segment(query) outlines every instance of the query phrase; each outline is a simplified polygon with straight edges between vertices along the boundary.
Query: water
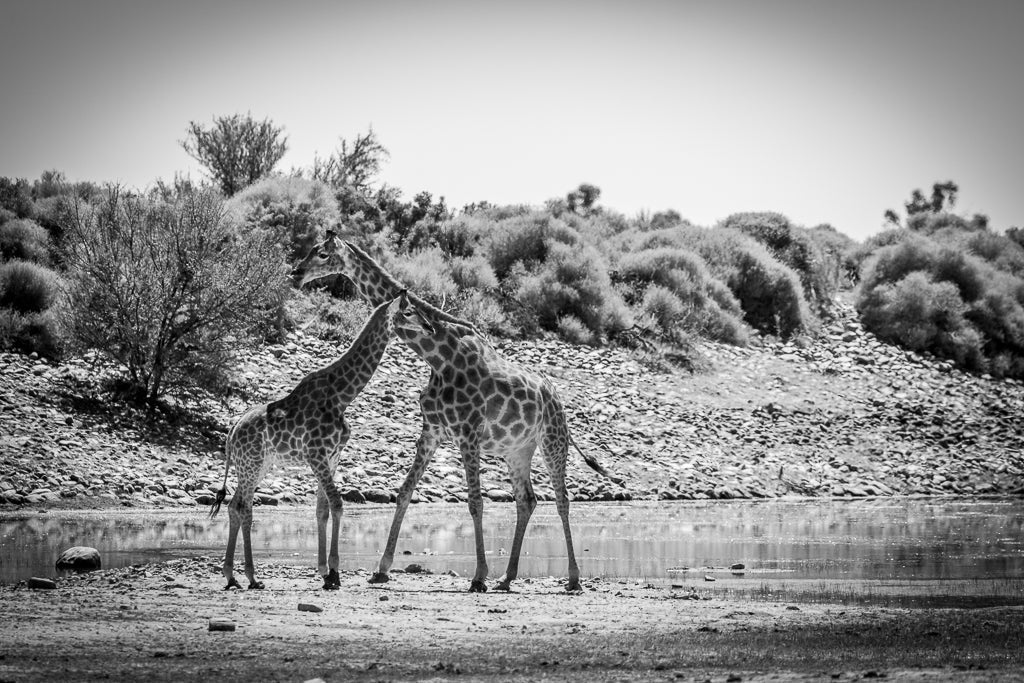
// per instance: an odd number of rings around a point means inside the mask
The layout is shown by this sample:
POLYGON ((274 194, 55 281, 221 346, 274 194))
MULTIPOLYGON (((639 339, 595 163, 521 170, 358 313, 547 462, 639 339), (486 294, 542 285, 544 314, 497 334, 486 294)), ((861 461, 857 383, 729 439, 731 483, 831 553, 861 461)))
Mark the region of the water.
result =
MULTIPOLYGON (((721 568, 743 562, 747 578, 908 580, 1024 579, 1024 507, 1019 500, 878 499, 855 501, 824 501, 575 503, 570 516, 582 575, 662 582, 684 573, 683 566, 700 576, 705 566, 721 568)), ((145 512, 132 511, 17 513, 0 516, 0 583, 13 583, 34 576, 55 576, 54 563, 61 550, 78 544, 98 548, 106 568, 192 556, 222 557, 227 534, 227 515, 209 521, 203 508, 189 511, 145 512)), ((474 568, 472 524, 465 505, 410 506, 399 543, 395 568, 414 562, 438 573, 452 569, 466 576, 474 568)), ((253 534, 255 561, 315 567, 316 528, 312 509, 256 508, 253 534)), ((343 516, 342 569, 374 568, 385 543, 393 507, 347 505, 343 516)), ((520 577, 566 575, 565 544, 554 504, 540 504, 532 519, 525 539, 520 577)), ((485 543, 492 578, 503 572, 516 514, 513 504, 485 504, 485 543)), ((241 564, 241 541, 235 565, 241 564)), ((727 570, 717 574, 728 580, 727 570)))

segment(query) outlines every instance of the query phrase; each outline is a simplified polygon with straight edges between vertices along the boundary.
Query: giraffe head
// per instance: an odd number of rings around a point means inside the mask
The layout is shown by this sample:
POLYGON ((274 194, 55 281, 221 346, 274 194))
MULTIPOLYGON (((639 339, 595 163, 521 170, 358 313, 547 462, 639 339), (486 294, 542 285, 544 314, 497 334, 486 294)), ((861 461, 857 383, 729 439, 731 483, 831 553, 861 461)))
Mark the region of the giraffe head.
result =
POLYGON ((314 245, 305 258, 296 265, 292 272, 292 280, 295 287, 300 288, 312 281, 325 277, 338 274, 345 274, 350 270, 347 266, 345 243, 341 241, 333 230, 328 229, 324 240, 314 245))
POLYGON ((397 336, 433 367, 437 367, 454 357, 463 337, 474 335, 475 331, 469 326, 447 320, 439 316, 430 308, 419 305, 412 300, 402 297, 394 315, 394 330, 397 336))
POLYGON ((314 246, 309 253, 292 271, 293 286, 301 287, 310 282, 323 277, 340 274, 346 276, 355 286, 360 296, 373 306, 395 299, 405 290, 405 286, 389 273, 364 251, 353 243, 343 240, 332 230, 327 230, 325 239, 314 246))

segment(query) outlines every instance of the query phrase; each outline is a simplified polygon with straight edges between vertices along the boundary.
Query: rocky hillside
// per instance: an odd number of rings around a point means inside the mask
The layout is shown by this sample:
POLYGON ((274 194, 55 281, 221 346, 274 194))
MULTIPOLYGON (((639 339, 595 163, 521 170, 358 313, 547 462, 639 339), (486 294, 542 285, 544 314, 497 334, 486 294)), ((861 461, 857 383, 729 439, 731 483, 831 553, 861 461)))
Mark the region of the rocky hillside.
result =
MULTIPOLYGON (((702 348, 713 370, 702 374, 651 370, 626 351, 575 347, 556 341, 498 343, 501 352, 548 375, 559 387, 576 441, 625 482, 621 487, 594 473, 572 452, 568 474, 571 492, 577 500, 752 498, 787 496, 963 495, 1024 493, 1024 383, 967 375, 943 362, 910 354, 880 342, 861 329, 850 306, 838 304, 837 317, 819 338, 806 344, 763 342, 745 349, 706 343, 702 348)), ((90 357, 55 365, 17 355, 0 354, 0 503, 6 506, 189 506, 209 503, 224 474, 223 441, 228 427, 246 405, 285 393, 301 376, 340 355, 338 346, 296 333, 283 345, 265 347, 245 365, 247 399, 224 403, 195 395, 183 398, 184 418, 147 420, 145 414, 104 400, 100 386, 111 370, 90 357)), ((388 502, 404 477, 419 430, 418 394, 427 377, 426 367, 402 345, 393 342, 373 381, 347 414, 354 430, 337 475, 348 500, 388 502)), ((417 501, 465 500, 460 460, 451 448, 440 448, 419 487, 417 501)), ((257 496, 263 504, 313 502, 316 485, 305 467, 280 467, 269 474, 257 496)), ((486 494, 493 500, 511 499, 503 463, 485 462, 482 473, 486 494)), ((538 495, 546 500, 552 493, 539 458, 535 469, 538 495)))

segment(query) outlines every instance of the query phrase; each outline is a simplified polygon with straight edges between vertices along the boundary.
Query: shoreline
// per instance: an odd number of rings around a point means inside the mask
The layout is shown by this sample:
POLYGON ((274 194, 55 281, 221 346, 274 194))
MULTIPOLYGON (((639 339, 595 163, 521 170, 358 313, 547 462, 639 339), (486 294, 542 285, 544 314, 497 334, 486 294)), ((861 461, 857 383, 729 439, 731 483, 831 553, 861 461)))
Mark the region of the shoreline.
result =
POLYGON ((222 591, 219 567, 205 558, 117 570, 105 570, 58 582, 56 590, 34 591, 21 587, 0 587, 0 622, 14 625, 0 642, 0 677, 21 681, 114 679, 155 681, 205 680, 401 680, 526 681, 539 679, 609 681, 799 681, 880 678, 897 681, 1021 681, 1024 673, 1024 607, 987 607, 971 609, 879 607, 789 600, 770 602, 712 595, 697 591, 651 588, 639 582, 584 579, 582 594, 568 595, 556 579, 519 580, 511 593, 467 593, 464 579, 440 575, 400 575, 381 587, 366 584, 366 572, 342 572, 340 591, 319 591, 309 568, 268 567, 266 591, 222 591))

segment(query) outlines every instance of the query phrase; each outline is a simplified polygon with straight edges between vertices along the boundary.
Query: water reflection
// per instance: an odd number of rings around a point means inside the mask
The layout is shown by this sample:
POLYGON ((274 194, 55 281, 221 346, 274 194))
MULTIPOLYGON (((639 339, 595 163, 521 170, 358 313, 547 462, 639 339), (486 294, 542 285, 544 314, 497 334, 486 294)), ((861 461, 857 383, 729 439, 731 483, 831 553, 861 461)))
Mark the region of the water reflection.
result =
MULTIPOLYGON (((1017 501, 940 501, 887 499, 863 501, 575 504, 572 511, 574 537, 583 575, 656 580, 679 574, 679 568, 721 567, 744 562, 748 576, 767 575, 821 579, 932 579, 1021 578, 1024 574, 1024 511, 1017 501)), ((54 562, 62 549, 79 544, 98 548, 106 568, 200 554, 222 558, 227 529, 226 515, 210 522, 199 509, 188 512, 153 512, 55 513, 0 517, 0 582, 11 583, 33 576, 54 576, 54 562)), ((409 509, 398 549, 412 555, 395 559, 397 568, 414 561, 434 571, 471 572, 474 567, 472 525, 464 505, 428 505, 409 509)), ((314 566, 317 534, 312 509, 284 510, 257 509, 253 533, 256 561, 314 566)), ((343 519, 342 568, 373 568, 383 547, 393 508, 347 506, 343 519)), ((566 571, 565 551, 560 522, 552 504, 541 505, 533 517, 524 546, 520 576, 562 576, 566 571)), ((487 504, 485 511, 485 534, 492 577, 502 572, 516 512, 511 504, 487 504)))

